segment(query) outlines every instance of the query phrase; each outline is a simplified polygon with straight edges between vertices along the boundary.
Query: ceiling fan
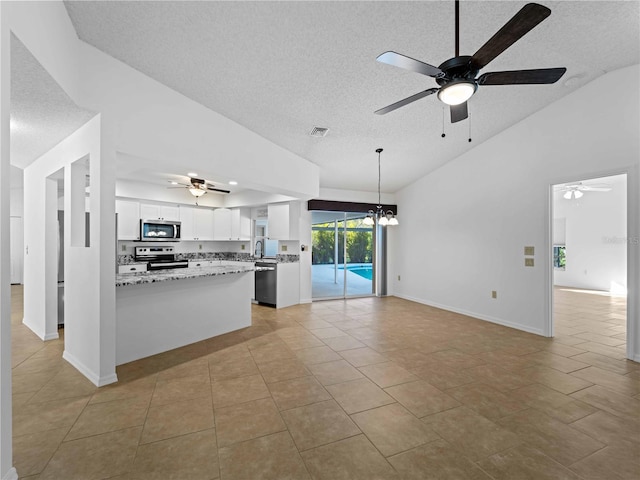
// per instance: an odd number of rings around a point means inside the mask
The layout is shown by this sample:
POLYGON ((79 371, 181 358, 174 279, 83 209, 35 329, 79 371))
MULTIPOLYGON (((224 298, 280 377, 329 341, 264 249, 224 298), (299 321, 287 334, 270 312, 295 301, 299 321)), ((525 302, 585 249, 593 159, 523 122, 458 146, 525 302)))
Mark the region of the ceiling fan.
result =
POLYGON ((230 190, 216 188, 214 184, 203 179, 196 178, 192 177, 188 177, 190 183, 186 184, 172 181, 171 183, 179 186, 169 187, 167 188, 184 188, 188 189, 193 196, 197 198, 205 194, 210 191, 213 191, 223 193, 230 193, 230 190))
POLYGON ((612 185, 603 183, 599 184, 584 185, 582 182, 580 182, 573 184, 569 184, 558 186, 556 187, 556 191, 565 192, 563 196, 566 200, 573 199, 577 199, 581 198, 585 194, 582 192, 607 192, 612 190, 612 185))
POLYGON ((551 12, 550 8, 534 3, 527 4, 517 13, 472 56, 459 55, 459 0, 455 0, 455 56, 436 67, 392 51, 388 51, 378 56, 376 61, 432 77, 441 88, 430 88, 374 112, 380 115, 385 114, 437 92, 438 99, 450 106, 451 123, 460 122, 468 117, 467 101, 476 91, 478 86, 496 85, 552 84, 559 80, 566 71, 565 67, 527 70, 488 72, 476 77, 480 70, 549 16, 551 12))

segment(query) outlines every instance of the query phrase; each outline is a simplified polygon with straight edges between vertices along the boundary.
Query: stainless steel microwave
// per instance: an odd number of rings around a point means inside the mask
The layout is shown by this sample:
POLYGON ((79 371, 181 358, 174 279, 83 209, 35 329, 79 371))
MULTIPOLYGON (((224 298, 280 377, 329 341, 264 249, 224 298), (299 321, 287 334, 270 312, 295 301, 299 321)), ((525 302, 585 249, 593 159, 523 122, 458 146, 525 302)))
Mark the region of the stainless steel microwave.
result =
POLYGON ((181 222, 177 221, 153 220, 140 220, 140 241, 167 241, 174 242, 180 240, 181 228, 181 222))

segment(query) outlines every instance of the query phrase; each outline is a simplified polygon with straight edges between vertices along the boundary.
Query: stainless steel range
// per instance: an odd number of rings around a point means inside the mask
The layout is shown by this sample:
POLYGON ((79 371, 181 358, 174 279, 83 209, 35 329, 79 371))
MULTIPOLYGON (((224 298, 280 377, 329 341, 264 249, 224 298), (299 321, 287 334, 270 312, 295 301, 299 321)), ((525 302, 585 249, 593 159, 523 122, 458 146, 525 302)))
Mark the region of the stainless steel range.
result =
POLYGON ((135 247, 135 253, 134 257, 136 262, 148 263, 148 270, 172 269, 177 268, 187 268, 189 265, 187 260, 176 260, 176 256, 174 252, 174 247, 170 246, 148 246, 144 247, 135 247))

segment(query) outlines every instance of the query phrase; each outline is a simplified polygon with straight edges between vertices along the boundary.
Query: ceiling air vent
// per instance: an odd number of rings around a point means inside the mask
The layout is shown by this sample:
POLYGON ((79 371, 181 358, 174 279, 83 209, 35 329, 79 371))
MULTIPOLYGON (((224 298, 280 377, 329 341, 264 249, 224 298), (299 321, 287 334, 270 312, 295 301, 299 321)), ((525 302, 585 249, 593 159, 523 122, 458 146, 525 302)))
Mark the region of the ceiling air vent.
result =
POLYGON ((329 129, 324 127, 314 127, 310 133, 310 136, 315 137, 325 137, 327 134, 329 129))

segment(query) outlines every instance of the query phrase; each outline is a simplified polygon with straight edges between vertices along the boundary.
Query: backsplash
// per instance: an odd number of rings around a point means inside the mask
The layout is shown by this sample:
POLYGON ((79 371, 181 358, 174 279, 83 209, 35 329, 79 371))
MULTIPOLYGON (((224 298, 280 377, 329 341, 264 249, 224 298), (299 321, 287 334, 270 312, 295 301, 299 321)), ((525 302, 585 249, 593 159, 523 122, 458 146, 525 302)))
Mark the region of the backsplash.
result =
MULTIPOLYGON (((257 259, 252 254, 240 252, 186 252, 184 253, 176 253, 176 260, 214 260, 237 261, 252 262, 257 259)), ((300 259, 300 255, 278 254, 276 257, 276 263, 297 263, 300 259)), ((123 255, 118 255, 118 265, 125 265, 135 263, 134 255, 128 254, 123 255)))

